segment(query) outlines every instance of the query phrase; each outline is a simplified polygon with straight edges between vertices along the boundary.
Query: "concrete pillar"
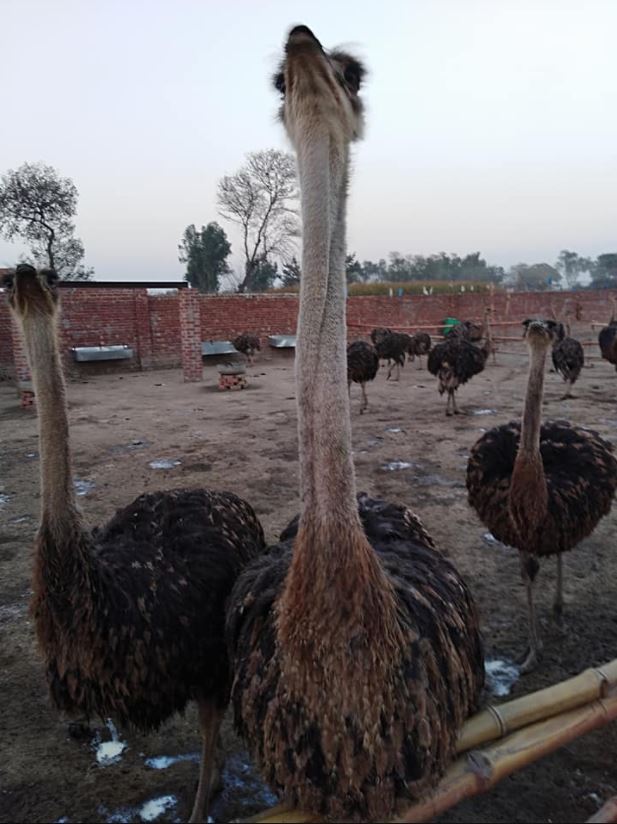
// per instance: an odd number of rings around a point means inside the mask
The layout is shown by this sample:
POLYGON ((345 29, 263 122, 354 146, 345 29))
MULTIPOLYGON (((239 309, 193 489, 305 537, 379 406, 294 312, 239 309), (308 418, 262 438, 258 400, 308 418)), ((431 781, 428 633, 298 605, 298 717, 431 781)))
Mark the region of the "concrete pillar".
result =
POLYGON ((181 345, 183 376, 185 382, 202 381, 203 367, 201 349, 201 333, 200 296, 198 290, 188 288, 180 289, 180 311, 181 345))
POLYGON ((135 309, 135 317, 137 348, 137 354, 140 366, 142 370, 152 368, 153 360, 153 348, 150 319, 149 306, 149 302, 147 290, 136 292, 134 297, 135 309))

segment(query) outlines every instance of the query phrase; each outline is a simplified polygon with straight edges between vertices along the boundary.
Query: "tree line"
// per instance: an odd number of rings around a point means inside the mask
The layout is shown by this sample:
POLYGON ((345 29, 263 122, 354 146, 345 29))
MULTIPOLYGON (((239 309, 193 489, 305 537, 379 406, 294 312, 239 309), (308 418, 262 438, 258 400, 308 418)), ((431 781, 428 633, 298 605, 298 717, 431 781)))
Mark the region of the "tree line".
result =
MULTIPOLYGON (((185 265, 185 279, 200 291, 211 293, 232 289, 241 292, 261 292, 275 287, 296 288, 300 281, 300 268, 296 255, 299 237, 298 192, 294 158, 274 148, 248 154, 246 161, 235 174, 223 176, 217 187, 217 204, 220 217, 238 227, 243 261, 241 273, 234 272, 229 263, 231 244, 223 227, 214 221, 198 229, 193 223, 185 228, 178 247, 179 261, 185 265)), ((605 253, 591 259, 570 250, 562 250, 555 262, 518 263, 506 271, 503 267, 489 264, 479 251, 461 255, 442 252, 426 256, 393 251, 376 261, 357 259, 355 252, 346 256, 347 283, 465 282, 490 283, 522 290, 541 290, 557 288, 617 288, 617 253, 605 253)), ((72 179, 61 177, 53 167, 38 163, 25 163, 16 170, 10 170, 0 179, 0 235, 9 240, 19 236, 29 247, 28 262, 54 267, 63 279, 92 279, 95 270, 84 265, 85 250, 82 241, 75 234, 78 193, 72 179)))

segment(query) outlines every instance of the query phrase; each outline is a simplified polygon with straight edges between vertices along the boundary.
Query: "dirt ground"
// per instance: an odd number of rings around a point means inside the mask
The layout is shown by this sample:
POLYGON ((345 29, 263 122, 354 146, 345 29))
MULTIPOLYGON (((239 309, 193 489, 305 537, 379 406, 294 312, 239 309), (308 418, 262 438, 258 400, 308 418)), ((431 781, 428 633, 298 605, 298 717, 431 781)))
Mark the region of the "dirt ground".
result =
MULTIPOLYGON (((0 384, 0 821, 123 821, 187 819, 196 784, 199 741, 194 710, 168 722, 157 735, 141 736, 119 731, 125 750, 108 766, 97 762, 97 745, 110 739, 110 730, 100 722, 93 740, 70 737, 66 722, 50 707, 27 609, 30 590, 31 547, 39 510, 36 416, 19 408, 13 387, 0 384), (172 763, 146 760, 161 756, 177 757, 172 763)), ((180 370, 96 376, 69 384, 71 435, 80 502, 92 525, 102 522, 144 490, 199 485, 234 491, 253 505, 271 541, 297 510, 297 463, 293 363, 263 357, 249 372, 249 386, 243 392, 217 392, 215 368, 206 366, 203 383, 183 385, 180 370), (151 468, 150 461, 170 460, 170 468, 151 468)), ((467 504, 464 477, 468 450, 484 429, 518 416, 522 405, 526 371, 525 357, 505 354, 458 392, 463 416, 446 419, 434 378, 408 363, 399 382, 386 382, 384 369, 368 388, 370 409, 359 416, 360 387, 352 388, 354 447, 359 489, 412 506, 471 584, 481 609, 487 657, 510 663, 524 650, 526 635, 524 596, 514 551, 494 543, 467 504)), ((540 574, 537 598, 545 646, 545 659, 535 673, 514 680, 510 696, 538 689, 614 658, 617 653, 617 556, 615 548, 616 507, 589 538, 565 559, 566 627, 561 633, 549 617, 555 579, 554 562, 546 562, 540 574)), ((464 803, 442 819, 448 822, 582 822, 617 791, 617 723, 579 741, 505 781, 489 795, 464 803)), ((616 375, 608 364, 597 361, 583 372, 572 401, 561 401, 562 383, 555 374, 547 374, 545 414, 593 427, 617 443, 616 375)), ((224 789, 213 804, 212 817, 218 822, 248 815, 275 801, 253 772, 228 720, 223 736, 227 762, 223 775, 224 789)), ((118 752, 121 742, 106 745, 118 752)))

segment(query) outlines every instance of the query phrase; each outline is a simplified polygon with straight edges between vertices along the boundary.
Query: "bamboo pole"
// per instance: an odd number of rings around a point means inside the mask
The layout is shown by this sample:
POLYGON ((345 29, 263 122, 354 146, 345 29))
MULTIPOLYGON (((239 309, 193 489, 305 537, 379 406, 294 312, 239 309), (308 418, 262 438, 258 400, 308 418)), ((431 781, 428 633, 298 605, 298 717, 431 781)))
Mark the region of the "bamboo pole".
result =
POLYGON ((412 805, 395 821, 407 824, 419 824, 433 819, 446 810, 465 799, 488 791, 504 778, 562 747, 579 737, 617 718, 617 695, 604 700, 597 700, 583 706, 529 726, 481 750, 475 750, 458 760, 449 770, 432 797, 421 803, 412 805))
MULTIPOLYGON (((468 720, 462 727, 457 746, 458 754, 498 738, 502 740, 489 746, 489 750, 509 751, 506 742, 559 718, 560 723, 548 728, 559 730, 563 721, 564 726, 572 714, 606 702, 615 702, 613 717, 617 717, 617 658, 601 667, 588 669, 576 676, 552 686, 497 706, 491 705, 468 720)), ((246 820, 258 824, 296 824, 322 821, 317 815, 292 809, 283 804, 246 820)), ((431 802, 423 802, 433 804, 436 797, 441 795, 444 784, 458 788, 447 797, 454 797, 461 787, 467 794, 474 782, 468 778, 467 758, 461 758, 449 770, 431 802)), ((544 753, 540 752, 532 760, 542 757, 544 753)), ((477 790, 470 794, 476 794, 485 790, 477 790)), ((417 820, 405 818, 401 821, 413 821, 417 820)), ((458 802, 454 800, 448 806, 458 802)))
POLYGON ((588 819, 586 824, 615 824, 617 821, 617 796, 613 796, 592 816, 588 819))

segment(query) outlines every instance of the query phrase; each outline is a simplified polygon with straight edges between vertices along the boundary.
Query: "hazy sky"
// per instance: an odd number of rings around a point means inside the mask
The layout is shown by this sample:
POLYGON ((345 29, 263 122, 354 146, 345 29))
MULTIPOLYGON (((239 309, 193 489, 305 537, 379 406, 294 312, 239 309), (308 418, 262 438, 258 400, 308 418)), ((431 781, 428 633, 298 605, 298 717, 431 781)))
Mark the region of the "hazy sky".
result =
MULTIPOLYGON (((207 0, 122 0, 0 0, 1 93, 0 98, 0 172, 26 161, 44 161, 75 181, 80 194, 77 229, 98 279, 178 279, 184 273, 175 249, 186 224, 218 220, 215 197, 217 179, 236 170, 248 151, 287 145, 275 117, 278 101, 269 84, 287 28, 298 21, 310 25, 326 47, 344 43, 366 60, 370 73, 364 91, 367 113, 366 139, 356 148, 350 206, 349 247, 360 259, 385 257, 390 250, 414 253, 481 251, 492 264, 552 261, 564 246, 589 256, 617 249, 617 2, 613 0, 378 0, 374 2, 207 0)), ((21 247, 0 241, 0 266, 13 264, 21 247)))

